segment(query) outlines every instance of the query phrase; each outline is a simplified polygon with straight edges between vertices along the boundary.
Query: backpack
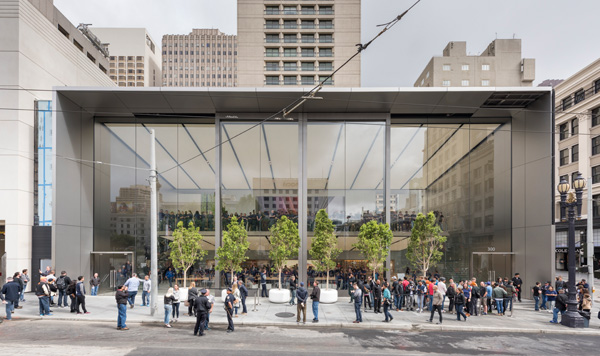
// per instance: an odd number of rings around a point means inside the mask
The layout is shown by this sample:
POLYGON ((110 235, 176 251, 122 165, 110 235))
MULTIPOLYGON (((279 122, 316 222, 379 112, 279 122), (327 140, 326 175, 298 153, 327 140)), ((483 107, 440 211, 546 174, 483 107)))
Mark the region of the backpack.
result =
POLYGON ((59 277, 56 283, 58 290, 65 290, 66 288, 66 283, 65 278, 66 277, 62 276, 60 277, 59 277))

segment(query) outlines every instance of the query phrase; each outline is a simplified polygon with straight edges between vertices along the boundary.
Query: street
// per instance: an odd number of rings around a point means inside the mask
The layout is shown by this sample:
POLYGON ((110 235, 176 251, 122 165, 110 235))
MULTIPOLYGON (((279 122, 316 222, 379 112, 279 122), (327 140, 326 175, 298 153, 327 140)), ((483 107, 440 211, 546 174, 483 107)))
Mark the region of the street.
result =
POLYGON ((470 332, 410 332, 339 328, 250 327, 238 326, 234 334, 227 334, 223 325, 216 326, 203 337, 193 337, 191 324, 175 324, 172 329, 167 329, 158 323, 128 323, 129 331, 116 331, 115 323, 99 322, 79 322, 19 319, 0 324, 1 349, 3 355, 83 355, 148 355, 187 354, 191 351, 197 354, 228 355, 350 355, 358 354, 381 355, 397 354, 399 350, 404 354, 456 354, 469 355, 488 354, 515 355, 554 354, 570 350, 571 353, 592 354, 597 352, 598 336, 528 334, 501 334, 470 332))

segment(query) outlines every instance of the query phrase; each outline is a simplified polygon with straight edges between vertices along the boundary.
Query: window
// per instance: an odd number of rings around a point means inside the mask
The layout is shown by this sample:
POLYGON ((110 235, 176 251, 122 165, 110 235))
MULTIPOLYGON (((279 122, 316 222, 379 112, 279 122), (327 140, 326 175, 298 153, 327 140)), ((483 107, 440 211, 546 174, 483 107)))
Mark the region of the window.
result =
POLYGON ((564 149, 560 151, 560 166, 563 166, 568 164, 569 162, 569 151, 568 149, 564 149))
POLYGON ((332 29, 333 27, 333 21, 329 20, 321 20, 319 24, 319 28, 322 29, 332 29))
POLYGON ((559 182, 563 181, 563 180, 568 183, 569 182, 568 177, 568 175, 564 175, 559 177, 559 182))
POLYGON ((488 80, 482 80, 481 83, 482 86, 488 86, 490 85, 490 81, 488 80))
POLYGON ((266 65, 266 70, 269 71, 275 71, 279 70, 279 63, 277 62, 267 62, 266 65))
POLYGON ((278 29, 279 27, 279 21, 277 20, 267 20, 266 22, 266 26, 264 26, 268 29, 278 29))
POLYGON ((314 43, 315 41, 315 36, 311 34, 303 34, 302 37, 302 43, 314 43))
POLYGON ((580 172, 576 171, 572 173, 571 174, 571 187, 573 187, 573 185, 579 174, 579 173, 580 172))
POLYGON ((451 65, 449 64, 444 64, 442 68, 443 71, 451 71, 451 65))
POLYGON ((303 62, 302 61, 301 66, 302 71, 314 71, 315 69, 314 63, 312 62, 303 62))
POLYGON ((324 84, 325 85, 333 85, 333 81, 332 78, 326 79, 329 77, 327 76, 319 76, 319 82, 321 82, 325 81, 324 84))
POLYGON ((599 136, 592 138, 592 155, 595 155, 600 153, 600 136, 599 136))
POLYGON ((315 11, 313 6, 302 6, 301 10, 301 14, 304 15, 311 15, 315 14, 315 11))
POLYGON ((301 52, 302 57, 313 57, 315 56, 315 52, 313 48, 303 48, 302 47, 301 52))
POLYGON ((285 48, 284 51, 284 56, 287 57, 295 57, 297 56, 297 52, 296 48, 285 48))
POLYGON ((333 36, 331 35, 320 35, 319 38, 319 42, 322 43, 333 43, 333 36))
POLYGON ((324 15, 329 15, 333 14, 333 7, 331 6, 320 6, 319 10, 319 14, 324 15))
POLYGON ((333 63, 331 62, 320 62, 319 65, 319 70, 322 71, 333 71, 333 63))
POLYGON ((562 108, 563 110, 567 110, 569 108, 573 105, 573 99, 571 96, 567 96, 569 97, 563 99, 562 102, 562 108))
MULTIPOLYGON (((82 52, 83 52, 83 47, 79 42, 74 39, 73 42, 76 47, 82 52)), ((114 60, 114 56, 113 59, 111 60, 114 60)))
POLYGON ((266 37, 266 42, 269 43, 279 43, 279 35, 275 34, 267 34, 266 37))
POLYGON ((266 51, 266 57, 278 57, 279 55, 279 48, 267 48, 266 51))
POLYGON ((284 76, 284 85, 295 85, 297 84, 297 80, 296 76, 284 76))
POLYGON ((599 123, 600 125, 600 107, 596 108, 591 110, 592 127, 597 126, 599 123))
POLYGON ((567 123, 566 123, 559 125, 559 131, 560 135, 559 138, 560 140, 564 140, 564 139, 568 138, 568 128, 567 123))
POLYGON ((277 76, 266 76, 266 85, 279 85, 279 77, 277 76))
POLYGON ((578 118, 574 118, 571 122, 571 135, 577 135, 578 133, 578 118))
POLYGON ((585 100, 585 91, 582 89, 581 89, 576 92, 575 91, 574 98, 574 104, 578 104, 580 102, 585 100))
POLYGON ((67 38, 69 38, 70 37, 69 32, 65 29, 59 24, 58 27, 59 32, 60 32, 67 38))
POLYGON ((296 71, 297 69, 297 63, 295 62, 284 62, 284 71, 296 71))
POLYGON ((594 84, 594 92, 595 94, 600 92, 600 79, 598 80, 596 80, 594 84))
POLYGON ((579 156, 579 149, 578 145, 573 145, 571 149, 571 162, 578 162, 579 156))
POLYGON ((87 56, 93 63, 96 63, 96 60, 88 51, 87 56))
POLYGON ((297 13, 297 8, 294 6, 284 6, 283 14, 286 15, 296 15, 297 13))
POLYGON ((277 6, 267 6, 265 12, 265 14, 270 15, 275 15, 279 14, 279 7, 277 6))
POLYGON ((592 167, 592 182, 593 184, 600 183, 600 166, 596 166, 592 167))
POLYGON ((284 36, 284 43, 296 43, 297 41, 297 36, 294 34, 287 34, 285 35, 284 36))
POLYGON ((443 81, 442 82, 442 86, 447 87, 449 87, 451 84, 450 80, 445 80, 443 81))
POLYGON ((303 20, 301 23, 301 28, 304 29, 314 29, 315 27, 315 22, 311 20, 303 20))
POLYGON ((482 64, 481 70, 484 71, 489 71, 490 69, 490 65, 488 64, 482 64))
POLYGON ((469 86, 469 80, 462 80, 461 83, 462 86, 469 86))
POLYGON ((599 216, 600 212, 600 195, 593 195, 592 200, 592 211, 593 217, 599 216))
POLYGON ((469 69, 469 65, 467 64, 463 64, 461 67, 462 71, 468 71, 469 69))
POLYGON ((319 48, 319 56, 322 57, 333 57, 333 49, 329 48, 319 48))
POLYGON ((312 76, 303 76, 302 75, 301 80, 302 85, 314 85, 314 77, 312 76))

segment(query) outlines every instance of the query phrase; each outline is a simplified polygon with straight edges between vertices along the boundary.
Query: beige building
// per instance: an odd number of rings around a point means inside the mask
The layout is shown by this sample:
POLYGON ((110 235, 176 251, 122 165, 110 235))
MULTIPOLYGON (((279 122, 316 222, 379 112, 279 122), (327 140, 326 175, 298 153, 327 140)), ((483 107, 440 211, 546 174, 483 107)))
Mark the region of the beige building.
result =
MULTIPOLYGON (((594 238, 595 250, 599 253, 600 241, 600 221, 596 221, 600 215, 600 58, 555 87, 555 139, 556 143, 555 148, 555 181, 556 185, 563 177, 571 186, 579 171, 585 179, 592 178, 592 183, 594 227, 594 238)), ((567 225, 560 223, 559 196, 555 190, 556 207, 555 211, 556 227, 556 246, 558 251, 567 246, 567 225)), ((576 224, 576 240, 578 241, 581 234, 585 231, 589 212, 587 208, 587 190, 590 186, 586 186, 583 193, 584 201, 582 209, 582 220, 576 224)), ((566 268, 566 253, 557 251, 556 266, 558 270, 566 268)))
MULTIPOLYGON (((239 86, 246 87, 279 86, 313 86, 319 81, 324 80, 356 52, 356 44, 360 43, 361 15, 361 0, 312 0, 308 1, 272 0, 238 0, 238 17, 239 55, 240 59, 239 70, 239 86)), ((342 87, 360 87, 360 54, 326 84, 342 87)))
POLYGON ((145 28, 92 28, 93 33, 104 43, 107 43, 110 54, 110 64, 109 73, 110 77, 118 86, 125 87, 139 87, 160 86, 161 82, 161 66, 160 49, 156 48, 156 44, 145 28))
POLYGON ((413 86, 417 87, 510 87, 531 86, 535 78, 535 59, 521 58, 521 39, 495 39, 480 56, 467 55, 466 41, 456 41, 448 43, 441 57, 433 57, 418 78, 413 86))
POLYGON ((237 36, 224 34, 217 29, 193 29, 189 35, 164 35, 162 42, 162 69, 163 74, 162 85, 170 87, 234 87, 238 85, 237 74, 237 36))

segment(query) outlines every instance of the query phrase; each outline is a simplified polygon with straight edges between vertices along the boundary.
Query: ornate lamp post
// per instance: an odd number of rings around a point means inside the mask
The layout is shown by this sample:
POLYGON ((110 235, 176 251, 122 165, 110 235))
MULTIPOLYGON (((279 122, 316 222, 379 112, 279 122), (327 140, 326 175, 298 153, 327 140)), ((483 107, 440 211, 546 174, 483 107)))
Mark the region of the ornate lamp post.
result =
POLYGON ((577 177, 573 182, 573 187, 575 190, 575 197, 572 192, 568 194, 570 187, 566 180, 562 179, 557 187, 557 189, 560 194, 561 200, 560 205, 561 221, 568 221, 568 286, 568 295, 567 310, 561 319, 561 324, 570 327, 579 328, 583 328, 584 324, 583 317, 578 313, 577 306, 576 286, 575 282, 576 278, 576 264, 575 241, 575 218, 581 219, 582 197, 582 191, 585 187, 586 183, 580 172, 577 177), (575 208, 577 208, 577 216, 575 216, 575 208), (568 212, 568 218, 564 215, 568 212))

